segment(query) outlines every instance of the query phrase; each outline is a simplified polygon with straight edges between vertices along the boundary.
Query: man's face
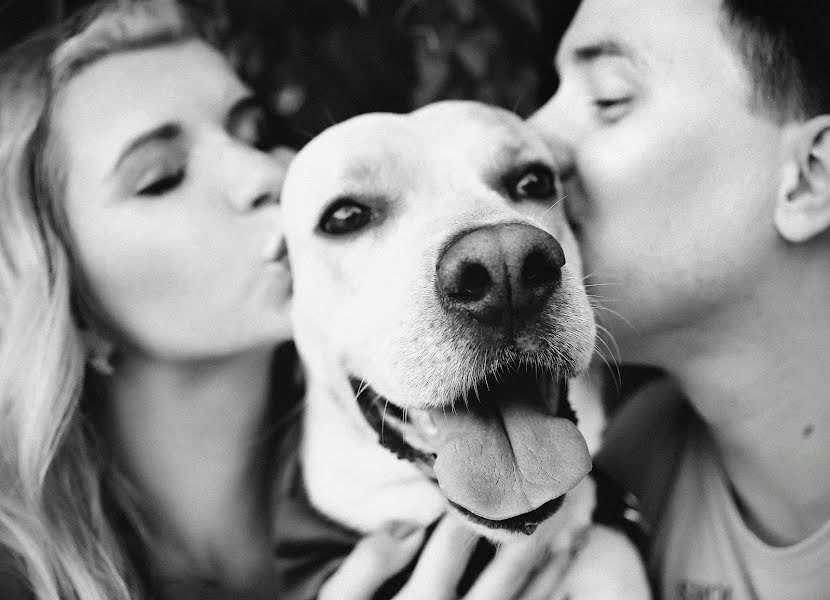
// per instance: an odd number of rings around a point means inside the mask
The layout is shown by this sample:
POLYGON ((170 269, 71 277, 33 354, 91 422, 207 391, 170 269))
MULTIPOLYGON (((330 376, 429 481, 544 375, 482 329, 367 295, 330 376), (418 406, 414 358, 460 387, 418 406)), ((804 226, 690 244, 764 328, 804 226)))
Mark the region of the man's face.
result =
POLYGON ((745 310, 762 278, 771 245, 778 242, 772 223, 772 207, 782 153, 782 128, 751 105, 750 78, 725 35, 719 0, 584 0, 560 47, 556 60, 562 84, 556 94, 531 120, 562 153, 566 172, 566 207, 580 241, 591 291, 602 307, 598 315, 620 344, 623 359, 664 364, 667 350, 677 346, 679 331, 702 335, 718 329, 731 310, 745 310))

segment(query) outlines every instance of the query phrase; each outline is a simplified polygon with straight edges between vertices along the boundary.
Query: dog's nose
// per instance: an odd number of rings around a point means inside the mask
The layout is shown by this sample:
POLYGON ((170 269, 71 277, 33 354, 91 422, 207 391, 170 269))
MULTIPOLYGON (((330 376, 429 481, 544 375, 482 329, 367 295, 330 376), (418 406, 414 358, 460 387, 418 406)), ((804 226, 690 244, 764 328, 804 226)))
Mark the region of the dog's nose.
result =
POLYGON ((565 262, 564 253, 555 238, 539 228, 524 224, 503 224, 475 229, 465 233, 447 247, 439 259, 437 267, 437 290, 445 305, 470 315, 478 321, 495 326, 507 326, 537 314, 548 300, 561 279, 561 269, 565 262))

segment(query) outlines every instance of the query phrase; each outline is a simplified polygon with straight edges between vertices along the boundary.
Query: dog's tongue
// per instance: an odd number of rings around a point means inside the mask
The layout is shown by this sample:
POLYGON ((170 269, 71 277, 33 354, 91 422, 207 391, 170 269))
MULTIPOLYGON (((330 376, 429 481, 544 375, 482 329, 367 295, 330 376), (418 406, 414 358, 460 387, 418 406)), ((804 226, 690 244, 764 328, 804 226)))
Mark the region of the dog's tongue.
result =
POLYGON ((459 410, 454 414, 440 412, 433 415, 433 420, 439 431, 437 454, 434 469, 439 485, 449 500, 477 516, 491 520, 502 520, 528 513, 574 488, 591 469, 591 461, 585 441, 573 423, 566 419, 554 417, 518 398, 501 398, 499 409, 480 413, 459 410))

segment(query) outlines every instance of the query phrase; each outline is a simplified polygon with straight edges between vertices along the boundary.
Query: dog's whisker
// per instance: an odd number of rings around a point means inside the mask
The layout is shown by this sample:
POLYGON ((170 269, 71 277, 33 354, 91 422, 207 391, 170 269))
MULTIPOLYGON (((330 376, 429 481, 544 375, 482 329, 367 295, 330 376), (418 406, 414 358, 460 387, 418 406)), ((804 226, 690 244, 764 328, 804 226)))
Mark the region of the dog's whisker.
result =
POLYGON ((616 282, 598 282, 596 283, 584 284, 584 288, 588 288, 604 286, 618 286, 622 285, 622 283, 616 282))
POLYGON ((607 368, 613 379, 618 392, 621 385, 621 370, 612 350, 607 341, 602 338, 600 334, 597 337, 597 342, 602 345, 609 354, 609 357, 601 348, 597 348, 595 355, 598 356, 607 368))
POLYGON ((603 341, 606 345, 610 342, 613 346, 613 349, 609 348, 609 350, 613 350, 612 355, 621 363, 621 353, 618 345, 613 335, 608 328, 597 322, 597 337, 603 341), (601 336, 607 336, 607 340, 601 336))
POLYGON ((608 302, 622 302, 625 301, 621 298, 612 297, 594 293, 589 291, 588 298, 603 302, 603 303, 608 302))
POLYGON ((613 361, 619 373, 619 365, 622 361, 621 351, 617 342, 610 330, 601 323, 597 323, 596 328, 597 333, 596 336, 595 341, 603 347, 609 354, 608 358, 613 361))
POLYGON ((617 281, 604 279, 600 282, 588 283, 584 283, 587 281, 596 276, 597 276, 598 272, 596 271, 591 271, 591 272, 584 274, 582 278, 583 286, 587 287, 595 285, 622 285, 625 283, 622 281, 617 281))
POLYGON ((356 397, 360 397, 365 390, 368 389, 369 386, 365 379, 361 379, 361 382, 358 388, 356 395, 356 397))
POLYGON ((386 414, 389 402, 389 400, 385 399, 384 407, 383 409, 381 421, 381 431, 380 435, 381 443, 383 440, 385 430, 386 414))
POLYGON ((616 317, 625 323, 634 333, 639 335, 639 332, 635 326, 625 317, 621 313, 606 306, 596 306, 595 309, 599 311, 603 311, 608 313, 616 317))
POLYGON ((606 341, 598 337, 597 340, 597 345, 595 349, 594 355, 600 358, 609 365, 610 369, 612 361, 616 367, 617 363, 616 359, 612 356, 612 352, 606 341))
POLYGON ((551 204, 551 205, 542 215, 542 217, 544 217, 558 204, 564 200, 568 197, 567 195, 563 195, 551 204))
POLYGON ((599 354, 600 359, 604 365, 610 375, 615 387, 616 392, 619 393, 621 386, 621 373, 619 369, 616 365, 612 367, 612 365, 606 359, 603 355, 599 354))

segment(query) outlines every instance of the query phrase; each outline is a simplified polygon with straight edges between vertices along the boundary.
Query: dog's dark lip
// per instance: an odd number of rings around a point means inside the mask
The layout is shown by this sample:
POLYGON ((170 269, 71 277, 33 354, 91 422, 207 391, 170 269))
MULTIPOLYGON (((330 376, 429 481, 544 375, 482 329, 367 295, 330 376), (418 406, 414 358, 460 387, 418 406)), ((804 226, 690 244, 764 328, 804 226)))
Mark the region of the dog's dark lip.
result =
MULTIPOLYGON (((366 421, 378 435, 381 444, 400 458, 411 462, 423 470, 428 477, 437 483, 432 470, 436 457, 434 453, 415 447, 407 442, 404 432, 399 428, 398 423, 407 423, 409 417, 404 410, 378 393, 364 381, 356 377, 350 377, 349 380, 359 406, 366 421)), ((562 506, 564 495, 549 501, 532 511, 502 520, 487 519, 451 502, 450 504, 472 522, 493 529, 530 534, 544 521, 555 513, 562 506)), ((560 377, 558 381, 558 401, 554 416, 566 419, 577 425, 577 417, 568 400, 568 377, 560 377)), ((503 383, 505 376, 504 372, 491 374, 480 381, 475 387, 489 386, 495 382, 503 383)), ((466 404, 469 410, 488 410, 475 401, 475 391, 470 391, 467 396, 470 401, 466 404)), ((529 376, 534 369, 522 365, 524 375, 529 376)), ((510 373, 507 377, 521 375, 521 373, 510 373)))
POLYGON ((497 529, 531 535, 544 521, 557 512, 564 502, 564 495, 547 502, 535 510, 503 520, 492 520, 481 517, 450 501, 451 506, 473 522, 491 529, 497 529))
POLYGON ((400 458, 425 468, 430 479, 435 480, 434 476, 430 472, 435 461, 436 455, 421 449, 416 448, 407 442, 402 432, 393 422, 406 422, 406 415, 400 407, 388 401, 362 380, 351 376, 349 380, 358 404, 365 419, 379 437, 380 444, 400 458))

